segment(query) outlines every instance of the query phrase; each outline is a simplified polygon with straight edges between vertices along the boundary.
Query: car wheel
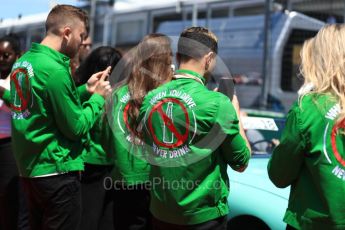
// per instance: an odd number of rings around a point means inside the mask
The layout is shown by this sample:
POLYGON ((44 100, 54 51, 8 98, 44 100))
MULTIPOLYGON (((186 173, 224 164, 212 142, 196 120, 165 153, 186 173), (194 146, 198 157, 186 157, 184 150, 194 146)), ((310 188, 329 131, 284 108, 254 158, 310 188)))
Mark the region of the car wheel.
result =
POLYGON ((264 222, 258 218, 257 218, 253 216, 239 216, 233 218, 228 221, 227 229, 230 230, 237 230, 235 229, 244 230, 270 230, 269 226, 264 222))

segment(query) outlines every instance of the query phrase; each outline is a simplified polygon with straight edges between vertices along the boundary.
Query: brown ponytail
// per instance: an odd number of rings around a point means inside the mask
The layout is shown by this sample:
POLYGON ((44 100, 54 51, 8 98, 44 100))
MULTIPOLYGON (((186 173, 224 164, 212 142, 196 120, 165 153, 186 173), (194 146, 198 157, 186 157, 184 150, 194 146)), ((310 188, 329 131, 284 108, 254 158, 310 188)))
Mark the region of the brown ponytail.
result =
POLYGON ((128 79, 128 86, 131 98, 130 103, 129 114, 131 130, 133 134, 140 137, 140 136, 137 130, 139 112, 144 98, 148 92, 156 88, 160 85, 171 80, 173 76, 173 73, 171 69, 172 59, 172 52, 170 46, 170 39, 166 36, 162 34, 151 34, 144 37, 143 39, 131 54, 131 59, 132 71, 128 79))

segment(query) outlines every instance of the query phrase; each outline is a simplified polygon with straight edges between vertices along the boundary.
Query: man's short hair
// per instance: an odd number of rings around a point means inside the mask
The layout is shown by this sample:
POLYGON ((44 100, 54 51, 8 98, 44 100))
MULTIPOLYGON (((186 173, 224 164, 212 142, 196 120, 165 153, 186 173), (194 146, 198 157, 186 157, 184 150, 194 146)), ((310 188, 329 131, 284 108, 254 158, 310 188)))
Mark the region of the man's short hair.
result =
POLYGON ((70 5, 56 5, 50 12, 48 15, 45 26, 46 28, 46 33, 50 32, 54 34, 58 34, 60 28, 66 25, 68 25, 72 26, 74 23, 75 19, 82 21, 85 25, 87 32, 89 31, 89 22, 87 13, 81 9, 77 7, 70 5))
POLYGON ((179 59, 182 63, 191 59, 199 59, 211 51, 217 54, 218 50, 218 40, 214 33, 206 28, 202 27, 191 27, 184 30, 180 35, 178 43, 178 53, 179 59))

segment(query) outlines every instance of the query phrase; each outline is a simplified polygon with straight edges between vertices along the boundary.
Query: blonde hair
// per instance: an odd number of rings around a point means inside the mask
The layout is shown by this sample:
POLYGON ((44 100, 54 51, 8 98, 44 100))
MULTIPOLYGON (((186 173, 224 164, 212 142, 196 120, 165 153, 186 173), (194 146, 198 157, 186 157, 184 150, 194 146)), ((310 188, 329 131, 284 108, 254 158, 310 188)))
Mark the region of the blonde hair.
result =
POLYGON ((305 80, 302 87, 309 85, 313 85, 313 93, 320 94, 325 94, 329 93, 337 99, 339 100, 341 111, 336 122, 342 122, 345 117, 345 25, 333 24, 324 26, 317 34, 314 38, 310 39, 305 42, 301 51, 301 57, 302 61, 301 68, 301 73, 305 80))

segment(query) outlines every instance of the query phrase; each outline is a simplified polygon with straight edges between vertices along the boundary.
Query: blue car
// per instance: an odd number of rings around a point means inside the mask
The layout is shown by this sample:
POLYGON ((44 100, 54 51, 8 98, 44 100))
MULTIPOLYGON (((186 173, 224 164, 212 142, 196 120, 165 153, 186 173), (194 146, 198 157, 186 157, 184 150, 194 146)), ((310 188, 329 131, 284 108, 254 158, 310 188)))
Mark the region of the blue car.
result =
MULTIPOLYGON (((277 230, 286 228, 286 224, 282 221, 288 204, 288 199, 290 191, 289 187, 284 189, 276 188, 269 178, 267 171, 267 165, 273 148, 270 148, 272 138, 279 138, 282 129, 285 121, 284 119, 279 119, 274 121, 276 121, 279 131, 270 132, 260 130, 264 139, 251 143, 253 152, 249 165, 245 172, 239 173, 233 170, 229 166, 228 173, 230 180, 230 194, 228 198, 228 203, 230 211, 228 217, 229 217, 228 226, 229 229, 272 229, 277 230), (259 151, 257 145, 261 144, 266 143, 266 149, 259 151)), ((247 134, 249 140, 250 142, 250 138, 247 134)))

